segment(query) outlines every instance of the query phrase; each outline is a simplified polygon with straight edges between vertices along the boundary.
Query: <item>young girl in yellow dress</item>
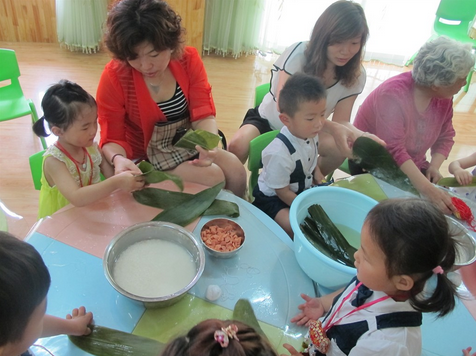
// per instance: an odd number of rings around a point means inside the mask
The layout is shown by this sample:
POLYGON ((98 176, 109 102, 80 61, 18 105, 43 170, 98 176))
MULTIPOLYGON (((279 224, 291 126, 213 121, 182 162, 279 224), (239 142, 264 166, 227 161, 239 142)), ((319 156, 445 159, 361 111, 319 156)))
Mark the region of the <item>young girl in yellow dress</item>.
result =
POLYGON ((33 131, 39 136, 48 137, 45 127, 45 120, 48 124, 50 131, 58 137, 57 142, 49 147, 44 154, 38 217, 41 218, 50 215, 70 203, 76 206, 84 206, 107 196, 118 189, 130 192, 140 189, 144 186, 143 178, 135 177, 131 172, 125 172, 114 176, 113 167, 104 159, 98 146, 94 141, 97 131, 97 107, 94 98, 80 86, 67 80, 63 80, 48 89, 42 101, 44 116, 33 125, 33 131), (100 172, 108 179, 101 181, 100 172))

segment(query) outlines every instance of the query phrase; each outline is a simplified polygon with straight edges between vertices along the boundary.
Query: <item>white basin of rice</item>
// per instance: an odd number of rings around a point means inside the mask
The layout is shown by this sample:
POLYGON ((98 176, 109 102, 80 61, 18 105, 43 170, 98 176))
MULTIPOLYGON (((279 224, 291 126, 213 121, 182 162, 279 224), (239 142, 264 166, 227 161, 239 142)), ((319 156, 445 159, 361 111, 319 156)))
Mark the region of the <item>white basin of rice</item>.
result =
POLYGON ((113 272, 114 278, 117 284, 126 291, 132 294, 143 297, 161 297, 173 294, 185 287, 190 283, 197 273, 196 266, 190 253, 183 247, 169 241, 155 239, 142 241, 133 244, 123 251, 120 255, 115 264, 113 272))

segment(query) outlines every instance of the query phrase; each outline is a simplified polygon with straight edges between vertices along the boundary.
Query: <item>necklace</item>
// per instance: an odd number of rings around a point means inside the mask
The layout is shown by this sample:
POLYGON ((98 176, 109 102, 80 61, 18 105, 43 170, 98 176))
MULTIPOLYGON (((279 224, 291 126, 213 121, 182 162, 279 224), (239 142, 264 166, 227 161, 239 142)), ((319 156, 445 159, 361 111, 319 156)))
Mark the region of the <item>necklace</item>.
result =
POLYGON ((91 168, 88 185, 92 184, 93 172, 93 162, 91 157, 89 153, 86 149, 87 148, 82 147, 82 149, 84 153, 84 160, 83 158, 84 163, 82 163, 72 157, 72 156, 58 141, 54 144, 58 149, 66 155, 66 157, 70 159, 75 165, 79 178, 80 187, 83 187, 80 168, 78 164, 82 164, 83 171, 84 170, 85 170, 87 166, 87 162, 86 157, 90 158, 89 159, 90 164, 91 168))
MULTIPOLYGON (((310 337, 315 348, 321 353, 326 354, 330 346, 330 340, 325 333, 333 326, 339 323, 343 319, 352 314, 358 311, 366 308, 390 298, 391 297, 387 295, 370 302, 368 302, 352 310, 335 321, 334 319, 340 311, 343 305, 362 284, 360 281, 341 301, 339 305, 333 312, 328 319, 326 318, 323 324, 320 320, 311 322, 309 327, 309 331, 310 337)), ((333 310, 331 307, 331 311, 333 310)))

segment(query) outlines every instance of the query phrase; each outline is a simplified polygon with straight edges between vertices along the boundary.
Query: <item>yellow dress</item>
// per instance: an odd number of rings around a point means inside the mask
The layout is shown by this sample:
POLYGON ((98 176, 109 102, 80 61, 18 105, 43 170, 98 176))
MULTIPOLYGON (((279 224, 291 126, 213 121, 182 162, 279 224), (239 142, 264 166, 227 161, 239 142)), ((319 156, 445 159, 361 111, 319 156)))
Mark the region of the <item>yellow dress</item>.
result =
MULTIPOLYGON (((69 204, 69 202, 61 193, 56 186, 50 187, 45 177, 44 172, 42 172, 41 181, 41 187, 39 201, 39 210, 38 217, 39 219, 53 214, 58 210, 69 204)), ((91 168, 93 171, 92 180, 92 184, 100 182, 100 165, 102 157, 96 142, 91 146, 86 148, 91 157, 93 165, 91 166, 89 159, 86 159, 86 168, 83 172, 81 169, 81 179, 84 185, 89 185, 89 182, 91 174, 91 168)), ((48 148, 43 156, 43 162, 47 157, 52 156, 64 163, 67 167, 71 175, 75 180, 78 186, 80 185, 79 175, 75 163, 68 158, 63 152, 54 145, 53 145, 48 148)))

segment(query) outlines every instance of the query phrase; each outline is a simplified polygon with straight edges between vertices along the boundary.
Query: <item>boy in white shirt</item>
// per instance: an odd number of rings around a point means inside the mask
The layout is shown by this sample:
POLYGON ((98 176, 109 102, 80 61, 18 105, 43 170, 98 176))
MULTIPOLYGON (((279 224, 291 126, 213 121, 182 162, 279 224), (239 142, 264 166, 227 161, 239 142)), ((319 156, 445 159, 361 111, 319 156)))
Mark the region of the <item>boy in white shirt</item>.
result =
POLYGON ((278 97, 279 116, 284 126, 278 135, 262 152, 263 169, 259 177, 258 182, 253 191, 254 200, 253 204, 259 208, 272 218, 293 238, 293 234, 289 220, 289 207, 299 193, 317 183, 322 175, 317 165, 318 151, 318 134, 324 126, 326 105, 326 89, 317 78, 301 73, 296 73, 286 81, 278 97))

